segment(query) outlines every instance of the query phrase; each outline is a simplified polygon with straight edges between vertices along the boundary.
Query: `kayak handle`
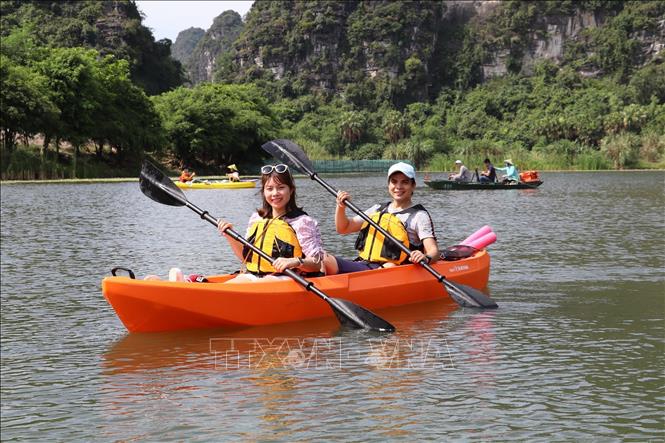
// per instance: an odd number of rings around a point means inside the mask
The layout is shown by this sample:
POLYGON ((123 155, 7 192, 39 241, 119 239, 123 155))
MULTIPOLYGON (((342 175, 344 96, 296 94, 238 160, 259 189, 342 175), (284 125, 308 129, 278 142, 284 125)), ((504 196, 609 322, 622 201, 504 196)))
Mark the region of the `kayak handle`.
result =
POLYGON ((126 271, 131 279, 135 279, 135 275, 133 271, 131 269, 122 267, 114 267, 111 271, 111 272, 113 276, 117 276, 116 273, 119 270, 126 271))

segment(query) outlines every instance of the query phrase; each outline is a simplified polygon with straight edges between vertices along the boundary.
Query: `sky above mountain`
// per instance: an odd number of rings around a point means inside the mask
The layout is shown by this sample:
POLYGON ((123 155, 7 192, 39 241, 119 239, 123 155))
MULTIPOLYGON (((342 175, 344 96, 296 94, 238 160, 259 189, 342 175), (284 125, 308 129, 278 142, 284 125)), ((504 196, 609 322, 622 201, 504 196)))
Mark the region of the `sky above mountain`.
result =
POLYGON ((233 10, 237 12, 243 17, 249 10, 254 1, 158 1, 150 0, 148 1, 136 1, 138 8, 144 15, 143 25, 151 29, 156 40, 167 38, 174 42, 179 32, 192 27, 197 27, 208 31, 215 17, 227 10, 233 10))

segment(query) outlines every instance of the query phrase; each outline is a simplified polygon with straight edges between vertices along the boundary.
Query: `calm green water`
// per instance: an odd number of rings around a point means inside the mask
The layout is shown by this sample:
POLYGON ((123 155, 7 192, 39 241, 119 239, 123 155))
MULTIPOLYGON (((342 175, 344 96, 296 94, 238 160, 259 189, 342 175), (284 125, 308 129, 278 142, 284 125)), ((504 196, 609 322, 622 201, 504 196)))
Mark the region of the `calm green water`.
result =
MULTIPOLYGON (((113 266, 129 266, 141 276, 152 272, 166 277, 169 267, 179 266, 187 273, 225 273, 237 268, 229 250, 214 229, 187 209, 162 206, 143 197, 136 183, 69 185, 5 185, 1 187, 1 364, 2 440, 169 441, 417 440, 526 441, 661 441, 665 439, 665 182, 664 172, 545 174, 542 189, 518 191, 436 191, 418 187, 417 196, 434 215, 441 245, 453 245, 484 224, 490 224, 500 239, 489 248, 492 258, 489 290, 501 308, 488 312, 454 308, 443 302, 381 312, 399 331, 389 337, 341 329, 331 320, 230 332, 212 330, 163 334, 128 334, 100 293, 100 282, 113 266)), ((298 180, 300 202, 310 214, 320 219, 328 250, 350 255, 354 239, 333 233, 334 199, 313 181, 298 180)), ((258 199, 254 190, 188 191, 190 200, 214 214, 234 221, 240 232, 258 199)), ((353 191, 354 201, 362 208, 387 198, 383 176, 327 178, 332 185, 353 191)))

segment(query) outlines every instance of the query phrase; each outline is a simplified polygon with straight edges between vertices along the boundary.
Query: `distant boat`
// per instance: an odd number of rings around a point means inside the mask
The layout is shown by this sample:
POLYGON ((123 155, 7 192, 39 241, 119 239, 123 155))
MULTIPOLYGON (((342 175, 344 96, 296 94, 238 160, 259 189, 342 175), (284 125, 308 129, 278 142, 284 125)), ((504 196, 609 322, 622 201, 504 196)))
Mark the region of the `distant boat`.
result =
POLYGON ((433 189, 444 190, 495 190, 518 189, 534 189, 540 186, 543 182, 539 180, 536 181, 511 183, 507 184, 499 182, 459 182, 451 180, 426 180, 425 184, 433 189))
POLYGON ((256 186, 257 179, 242 179, 237 182, 226 180, 201 180, 186 182, 175 181, 175 183, 178 188, 185 189, 230 189, 253 188, 256 186))

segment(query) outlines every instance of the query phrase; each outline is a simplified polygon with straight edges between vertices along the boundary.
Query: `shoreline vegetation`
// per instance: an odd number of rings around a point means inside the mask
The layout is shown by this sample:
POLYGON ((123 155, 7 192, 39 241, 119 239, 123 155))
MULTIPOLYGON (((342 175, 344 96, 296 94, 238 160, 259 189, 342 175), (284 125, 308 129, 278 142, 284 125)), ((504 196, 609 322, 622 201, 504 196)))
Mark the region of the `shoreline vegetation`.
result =
MULTIPOLYGON (((73 161, 63 148, 59 153, 57 161, 50 158, 42 160, 38 153, 39 146, 35 145, 28 148, 17 147, 11 162, 7 165, 7 155, 2 155, 2 170, 0 174, 0 183, 5 184, 30 183, 80 183, 125 182, 138 181, 141 160, 128 160, 120 164, 109 164, 109 160, 96 158, 94 154, 79 152, 75 176, 73 172, 73 161), (14 161, 17 156, 19 161, 14 161)), ((571 167, 563 167, 567 159, 558 157, 549 162, 532 158, 532 153, 512 153, 490 157, 495 165, 501 165, 504 158, 511 157, 520 170, 537 170, 541 172, 647 171, 665 170, 665 160, 655 162, 639 159, 635 167, 613 168, 606 162, 593 161, 585 162, 571 162, 571 167)), ((417 168, 420 175, 454 172, 454 162, 458 157, 473 171, 478 164, 478 171, 482 170, 482 160, 484 156, 473 155, 468 157, 454 155, 450 156, 438 156, 428 164, 417 168)), ((227 177, 219 172, 202 169, 198 171, 197 178, 211 180, 221 180, 227 177)), ((180 171, 171 167, 168 160, 162 159, 159 164, 167 174, 175 179, 180 175, 180 171)), ((351 175, 368 173, 363 171, 333 172, 319 171, 323 175, 351 175)), ((327 162, 348 162, 348 159, 328 159, 327 162)), ((245 178, 261 178, 255 174, 241 174, 245 178)))
MULTIPOLYGON (((138 173, 136 177, 116 177, 94 178, 73 178, 51 179, 0 180, 0 185, 42 184, 84 184, 107 183, 139 182, 138 173)), ((553 173, 585 173, 608 172, 618 173, 637 172, 665 172, 665 165, 660 165, 657 167, 649 168, 627 169, 562 169, 548 169, 540 172, 553 173)), ((417 170, 421 182, 426 174, 430 175, 435 174, 448 174, 455 171, 451 170, 417 170)), ((353 176, 366 175, 368 172, 344 172, 340 173, 321 173, 322 176, 353 176)), ((196 177, 201 180, 221 180, 226 179, 226 176, 219 175, 196 177)), ((245 179, 260 179, 260 175, 242 175, 241 177, 245 179)), ((293 178, 300 179, 310 179, 307 175, 299 174, 295 174, 293 178)), ((178 179, 177 174, 173 174, 171 178, 175 181, 178 179)), ((381 175, 378 172, 373 174, 381 175)))
MULTIPOLYGON (((2 149, 1 156, 0 182, 4 184, 17 183, 71 183, 133 181, 138 179, 143 156, 120 160, 105 156, 98 156, 94 151, 90 152, 86 147, 81 147, 75 163, 72 147, 68 146, 61 146, 57 153, 51 151, 43 153, 39 144, 17 144, 12 152, 2 149)), ((481 171, 483 159, 488 156, 495 165, 502 165, 504 158, 511 158, 520 170, 537 170, 541 172, 559 172, 665 170, 665 158, 660 155, 653 161, 640 155, 631 165, 618 168, 602 157, 600 152, 573 155, 551 154, 544 156, 537 152, 516 150, 510 150, 506 152, 483 153, 437 155, 425 164, 416 165, 420 174, 429 173, 433 174, 454 171, 454 160, 460 159, 473 171, 476 167, 481 171)), ((222 170, 214 166, 206 168, 194 168, 199 178, 213 180, 226 178, 222 170)), ((167 175, 177 178, 181 171, 173 166, 173 159, 157 156, 153 160, 158 161, 167 175)), ((347 158, 318 158, 312 156, 313 160, 344 163, 353 162, 347 158)), ((248 165, 240 168, 241 172, 259 168, 257 165, 248 165)), ((367 171, 342 171, 341 174, 367 173, 367 171)), ((241 174, 247 178, 257 178, 256 174, 241 174)), ((390 161, 402 161, 413 162, 407 159, 383 159, 390 161)), ((337 173, 318 170, 321 174, 337 173)))
POLYGON ((259 147, 267 140, 283 138, 295 141, 313 161, 340 161, 336 166, 318 172, 363 172, 367 160, 382 168, 384 162, 408 161, 421 171, 449 171, 457 158, 474 171, 487 157, 498 167, 509 157, 521 171, 665 169, 665 53, 662 49, 664 1, 554 1, 539 9, 533 2, 502 2, 482 21, 459 21, 455 27, 433 25, 430 19, 443 11, 440 4, 400 2, 255 2, 233 50, 221 57, 213 81, 190 83, 182 76, 182 66, 171 57, 171 41, 155 41, 133 2, 58 1, 2 2, 0 64, 0 180, 87 179, 138 177, 142 159, 150 155, 172 177, 186 167, 201 176, 223 175, 231 163, 243 173, 256 171, 258 163, 270 161, 259 147), (543 23, 558 23, 563 17, 570 21, 590 12, 604 20, 570 38, 555 58, 529 58, 527 53, 535 37, 548 43, 543 23), (484 68, 503 52, 508 54, 500 73, 485 76, 484 68), (261 63, 237 63, 241 54, 260 54, 261 63), (332 30, 330 41, 314 30, 317 26, 332 30), (271 35, 265 28, 281 29, 287 23, 288 32, 271 35), (309 44, 311 34, 321 38, 321 46, 309 44), (334 43, 341 34, 346 42, 338 48, 334 43), (490 33, 484 23, 497 24, 490 33), (360 166, 350 170, 343 162, 360 166), (77 36, 73 29, 86 29, 77 36))

